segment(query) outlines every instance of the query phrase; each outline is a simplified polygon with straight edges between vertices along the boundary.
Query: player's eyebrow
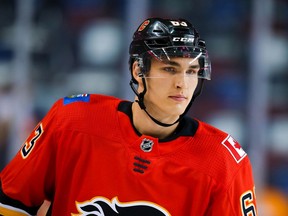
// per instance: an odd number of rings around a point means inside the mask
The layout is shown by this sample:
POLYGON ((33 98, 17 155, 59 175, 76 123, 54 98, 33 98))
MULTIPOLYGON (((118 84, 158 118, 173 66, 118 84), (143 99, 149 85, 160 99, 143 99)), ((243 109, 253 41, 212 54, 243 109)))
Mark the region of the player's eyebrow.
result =
POLYGON ((163 63, 173 66, 179 66, 181 65, 177 62, 173 61, 166 61, 163 63))
MULTIPOLYGON (((175 61, 169 61, 165 62, 165 64, 173 66, 181 67, 180 63, 179 63, 175 61)), ((197 64, 190 65, 189 68, 196 68, 200 66, 198 62, 197 64)))

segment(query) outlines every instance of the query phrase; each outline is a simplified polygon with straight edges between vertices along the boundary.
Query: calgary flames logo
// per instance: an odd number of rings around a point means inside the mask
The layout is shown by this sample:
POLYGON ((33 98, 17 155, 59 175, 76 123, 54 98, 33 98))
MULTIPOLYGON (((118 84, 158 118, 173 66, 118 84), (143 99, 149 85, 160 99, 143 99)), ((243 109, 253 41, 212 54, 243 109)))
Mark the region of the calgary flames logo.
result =
POLYGON ((119 202, 118 198, 116 197, 111 200, 103 197, 96 197, 91 200, 83 202, 76 202, 77 209, 79 214, 70 214, 73 216, 133 216, 137 215, 154 216, 172 216, 165 209, 156 204, 149 202, 143 201, 139 201, 123 203, 119 202))
POLYGON ((138 29, 138 31, 142 31, 147 27, 150 22, 150 20, 145 20, 138 29))

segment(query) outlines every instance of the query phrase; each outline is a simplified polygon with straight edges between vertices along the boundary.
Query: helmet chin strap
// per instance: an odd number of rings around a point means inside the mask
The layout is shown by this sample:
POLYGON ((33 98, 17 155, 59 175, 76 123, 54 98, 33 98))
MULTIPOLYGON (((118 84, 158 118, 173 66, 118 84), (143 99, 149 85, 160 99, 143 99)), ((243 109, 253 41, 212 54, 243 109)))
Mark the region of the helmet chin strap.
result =
POLYGON ((139 105, 141 109, 145 111, 145 112, 149 117, 152 121, 161 126, 165 127, 169 127, 179 122, 180 121, 180 117, 173 123, 169 124, 161 122, 153 117, 153 116, 149 114, 144 103, 144 96, 147 90, 145 78, 143 77, 142 76, 142 81, 144 86, 144 90, 142 92, 138 93, 137 89, 135 88, 133 80, 130 81, 130 85, 133 91, 139 99, 135 101, 139 104, 139 105))
POLYGON ((161 122, 153 117, 153 116, 149 114, 144 103, 144 96, 147 91, 146 82, 144 77, 142 77, 143 87, 144 85, 144 89, 143 91, 139 93, 135 87, 134 84, 133 80, 131 78, 130 84, 131 88, 138 98, 136 101, 139 105, 141 109, 145 111, 145 112, 153 122, 163 127, 168 127, 172 126, 180 121, 184 116, 187 113, 196 97, 201 93, 201 91, 203 83, 203 79, 199 79, 202 80, 198 83, 200 84, 199 88, 196 88, 195 91, 197 90, 196 94, 194 94, 191 100, 185 110, 179 117, 175 122, 170 124, 161 122))

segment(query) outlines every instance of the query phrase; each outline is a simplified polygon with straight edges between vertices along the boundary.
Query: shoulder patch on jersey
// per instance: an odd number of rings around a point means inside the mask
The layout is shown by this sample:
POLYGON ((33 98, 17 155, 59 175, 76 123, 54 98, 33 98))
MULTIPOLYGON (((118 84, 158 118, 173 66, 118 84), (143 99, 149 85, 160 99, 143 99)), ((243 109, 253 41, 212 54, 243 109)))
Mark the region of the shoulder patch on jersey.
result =
POLYGON ((73 95, 65 97, 64 100, 64 105, 65 105, 75 102, 89 102, 90 100, 90 95, 88 94, 76 94, 78 95, 73 95))
POLYGON ((242 148, 238 142, 230 135, 228 135, 222 142, 222 144, 226 147, 233 157, 238 164, 247 154, 242 148))

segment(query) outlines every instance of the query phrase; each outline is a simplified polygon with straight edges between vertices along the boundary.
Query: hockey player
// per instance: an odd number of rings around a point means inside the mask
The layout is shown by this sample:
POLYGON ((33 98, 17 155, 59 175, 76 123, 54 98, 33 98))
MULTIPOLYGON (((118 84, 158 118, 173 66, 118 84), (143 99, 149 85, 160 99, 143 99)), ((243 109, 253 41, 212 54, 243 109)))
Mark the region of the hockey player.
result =
POLYGON ((46 116, 35 128, 15 157, 0 174, 0 215, 35 215, 44 200, 49 200, 51 204, 47 215, 62 216, 67 215, 78 216, 85 215, 112 216, 116 215, 133 216, 254 216, 257 212, 252 169, 248 156, 235 139, 230 135, 201 121, 185 115, 196 97, 200 94, 204 80, 211 80, 211 65, 205 43, 191 23, 183 19, 176 20, 153 18, 144 21, 135 32, 130 47, 130 68, 132 78, 130 84, 136 96, 133 102, 102 95, 81 94, 63 98, 56 102, 46 116))

